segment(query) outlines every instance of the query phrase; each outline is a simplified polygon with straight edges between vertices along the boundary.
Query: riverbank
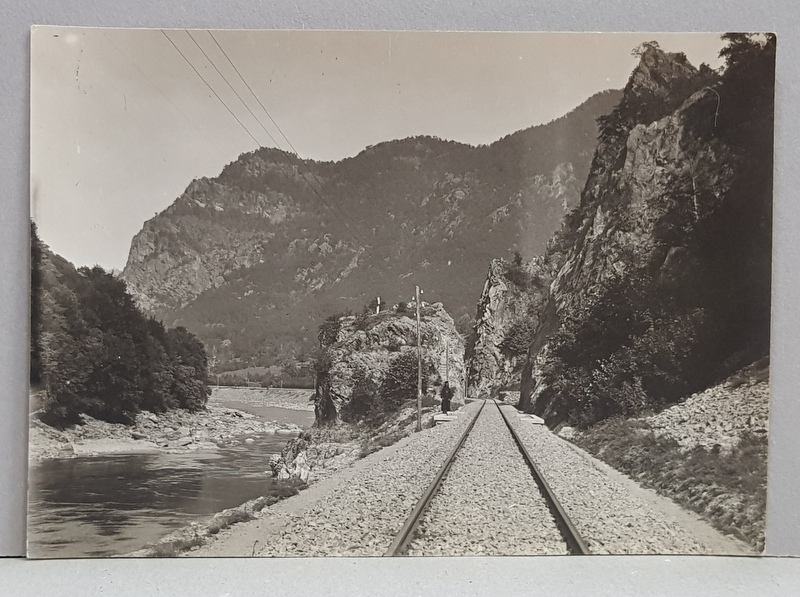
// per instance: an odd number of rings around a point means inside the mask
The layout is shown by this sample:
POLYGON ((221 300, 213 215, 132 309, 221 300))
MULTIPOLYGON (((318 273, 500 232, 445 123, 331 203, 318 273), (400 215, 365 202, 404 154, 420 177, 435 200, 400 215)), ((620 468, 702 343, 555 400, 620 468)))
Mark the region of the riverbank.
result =
POLYGON ((82 414, 82 423, 62 430, 46 425, 33 413, 30 418, 29 461, 34 462, 52 458, 68 458, 106 454, 167 453, 183 453, 202 450, 213 450, 221 446, 251 441, 247 436, 257 434, 270 433, 287 435, 287 439, 302 432, 302 428, 295 424, 260 420, 255 415, 236 409, 217 406, 211 401, 204 411, 193 412, 177 409, 158 414, 145 411, 137 414, 134 425, 112 424, 82 414))
MULTIPOLYGON (((274 477, 280 480, 293 478, 310 483, 323 479, 343 469, 351 466, 357 461, 373 453, 398 442, 414 433, 416 429, 416 407, 410 404, 405 406, 377 427, 362 423, 352 423, 340 422, 333 426, 312 427, 290 441, 280 455, 271 458, 270 465, 274 477)), ((438 412, 438 406, 424 405, 421 415, 422 428, 426 429, 434 426, 434 417, 438 412)), ((455 413, 461 413, 465 409, 462 405, 455 413)))

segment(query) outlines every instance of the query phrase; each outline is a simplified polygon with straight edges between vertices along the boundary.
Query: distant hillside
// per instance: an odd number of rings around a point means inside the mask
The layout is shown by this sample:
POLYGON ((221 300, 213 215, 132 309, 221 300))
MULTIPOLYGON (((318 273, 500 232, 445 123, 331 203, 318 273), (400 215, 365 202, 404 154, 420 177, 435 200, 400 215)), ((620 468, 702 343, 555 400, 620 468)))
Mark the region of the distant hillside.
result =
POLYGON ((350 308, 358 311, 378 294, 388 304, 410 299, 416 283, 424 289, 426 301, 442 301, 463 332, 467 331, 490 259, 518 250, 526 259, 542 251, 566 212, 577 203, 596 143, 598 117, 609 113, 620 98, 618 91, 599 93, 565 116, 550 123, 514 133, 490 145, 475 147, 425 136, 381 143, 340 162, 313 162, 269 148, 241 155, 215 178, 194 180, 168 209, 147 222, 134 239, 122 277, 141 306, 170 325, 184 325, 202 339, 222 370, 302 359, 316 343, 316 328, 328 314, 350 308))

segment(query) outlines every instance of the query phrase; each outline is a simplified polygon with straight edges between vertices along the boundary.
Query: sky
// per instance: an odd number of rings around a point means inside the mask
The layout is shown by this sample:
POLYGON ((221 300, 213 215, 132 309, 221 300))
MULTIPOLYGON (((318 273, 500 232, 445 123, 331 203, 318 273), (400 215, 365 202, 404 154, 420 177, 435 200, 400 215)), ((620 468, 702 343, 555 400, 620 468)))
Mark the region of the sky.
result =
POLYGON ((623 87, 638 60, 630 51, 643 41, 656 40, 665 51, 684 51, 691 63, 721 66, 718 54, 722 44, 719 33, 489 33, 164 30, 38 27, 32 31, 31 70, 31 212, 43 241, 77 266, 98 264, 108 269, 123 269, 133 237, 150 218, 170 205, 195 178, 217 176, 226 164, 261 145, 296 151, 303 159, 336 160, 355 155, 373 143, 425 134, 471 144, 490 143, 510 133, 560 117, 598 91, 623 87))

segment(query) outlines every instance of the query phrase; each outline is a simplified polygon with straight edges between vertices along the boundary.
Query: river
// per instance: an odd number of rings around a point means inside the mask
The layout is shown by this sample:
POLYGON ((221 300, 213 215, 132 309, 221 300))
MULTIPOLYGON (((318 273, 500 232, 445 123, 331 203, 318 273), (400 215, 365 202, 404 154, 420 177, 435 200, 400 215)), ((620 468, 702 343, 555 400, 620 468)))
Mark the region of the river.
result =
MULTIPOLYGON (((30 557, 43 558, 97 557, 129 553, 157 540, 172 531, 226 508, 237 506, 258 496, 278 494, 278 484, 269 475, 268 461, 272 454, 279 453, 289 439, 287 435, 252 435, 254 443, 231 445, 211 452, 180 454, 136 454, 48 460, 31 466, 29 477, 28 552, 30 557)), ((307 428, 313 421, 313 413, 272 407, 262 407, 231 404, 230 406, 251 412, 267 420, 293 422, 307 428)))

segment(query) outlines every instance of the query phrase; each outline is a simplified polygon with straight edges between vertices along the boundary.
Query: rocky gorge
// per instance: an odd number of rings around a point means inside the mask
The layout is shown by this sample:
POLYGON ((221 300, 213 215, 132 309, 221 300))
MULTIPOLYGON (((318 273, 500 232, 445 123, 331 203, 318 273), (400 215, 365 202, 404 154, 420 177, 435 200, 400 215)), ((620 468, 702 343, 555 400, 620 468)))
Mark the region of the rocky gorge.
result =
POLYGON ((636 50, 640 59, 615 109, 601 120, 597 149, 578 206, 570 212, 539 258, 523 263, 494 262, 487 277, 468 354, 471 387, 502 396, 519 386, 519 409, 542 417, 548 426, 617 469, 701 515, 719 529, 761 549, 763 545, 768 428, 773 116, 775 37, 727 33, 724 70, 692 66, 684 55, 663 52, 656 43, 645 43, 636 50), (543 285, 512 283, 536 271, 543 285), (512 336, 524 339, 524 351, 507 351, 512 336))
POLYGON ((518 250, 527 258, 540 251, 567 211, 578 202, 580 187, 588 171, 597 131, 596 117, 608 113, 619 98, 619 91, 603 91, 554 121, 512 133, 493 143, 477 147, 426 136, 383 142, 339 162, 315 162, 266 147, 240 156, 215 177, 193 180, 170 206, 145 223, 131 243, 128 260, 121 276, 141 307, 169 325, 182 325, 197 335, 225 370, 240 369, 248 363, 266 367, 281 364, 289 355, 299 360, 314 349, 313 330, 331 313, 348 309, 360 310, 366 300, 379 294, 388 305, 410 298, 416 283, 424 288, 426 300, 444 303, 464 332, 468 327, 485 268, 492 256, 518 250))

